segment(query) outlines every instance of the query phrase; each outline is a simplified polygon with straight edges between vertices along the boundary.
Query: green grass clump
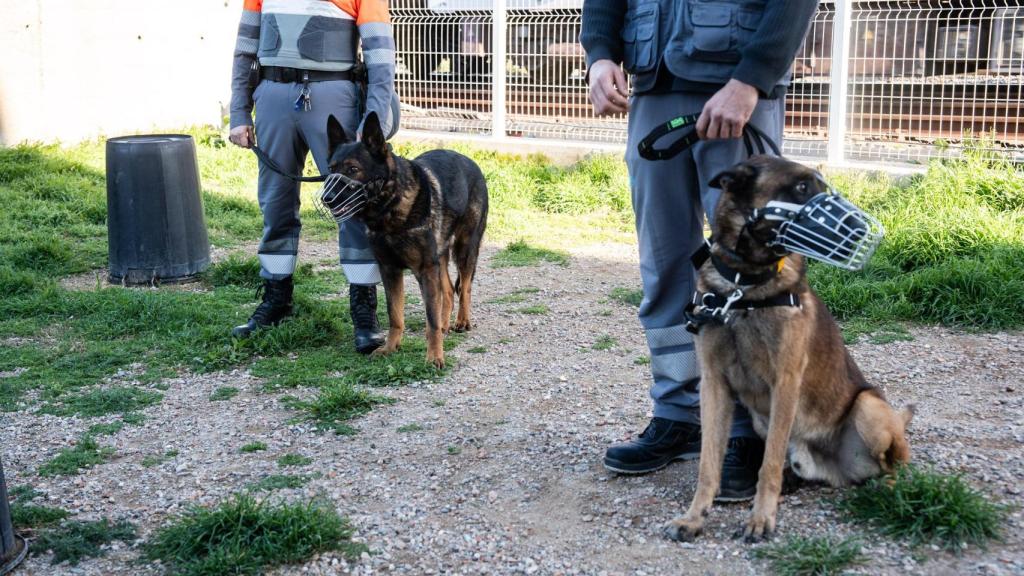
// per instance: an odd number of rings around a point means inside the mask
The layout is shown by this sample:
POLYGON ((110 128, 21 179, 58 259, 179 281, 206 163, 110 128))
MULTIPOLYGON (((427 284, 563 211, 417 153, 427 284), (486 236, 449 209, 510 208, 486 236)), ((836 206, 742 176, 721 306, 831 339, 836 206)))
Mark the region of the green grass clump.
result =
POLYGON ((529 315, 543 315, 547 314, 550 310, 547 305, 541 304, 538 304, 520 308, 516 310, 517 313, 529 315))
POLYGON ((259 275, 260 267, 258 258, 254 255, 244 255, 237 253, 231 253, 226 260, 214 263, 203 273, 203 280, 214 287, 234 286, 254 289, 263 282, 259 275))
POLYGON ((616 287, 610 294, 611 298, 621 303, 639 307, 643 298, 643 293, 642 289, 632 289, 621 287, 616 287))
POLYGON ((124 387, 116 387, 108 389, 93 390, 74 396, 63 397, 59 404, 45 404, 39 412, 61 416, 77 415, 87 417, 97 417, 112 413, 122 413, 131 412, 160 402, 164 398, 161 394, 136 388, 124 387))
POLYGON ((68 518, 69 513, 67 509, 30 504, 31 497, 15 497, 12 490, 10 496, 14 499, 10 503, 10 520, 14 527, 22 529, 31 528, 37 528, 59 522, 64 519, 68 518))
POLYGON ((908 540, 912 545, 933 543, 953 552, 960 551, 966 544, 983 546, 989 541, 1000 537, 1002 523, 1006 513, 1005 506, 991 502, 958 475, 947 475, 908 465, 900 468, 895 476, 875 479, 850 491, 840 505, 852 519, 869 523, 886 535, 908 540))
POLYGON ((487 347, 485 346, 478 346, 467 349, 467 352, 473 354, 482 354, 487 352, 487 347))
POLYGON ((295 489, 300 488, 313 479, 319 477, 320 474, 304 475, 274 474, 265 477, 254 483, 248 485, 247 490, 254 492, 268 492, 285 489, 295 489))
POLYGON ((568 266, 570 258, 568 254, 561 251, 531 246, 524 240, 520 239, 510 243, 503 249, 494 255, 491 260, 492 268, 532 266, 545 262, 568 266))
POLYGON ((308 418, 313 421, 321 428, 333 430, 339 434, 351 434, 355 431, 346 421, 370 411, 375 405, 393 403, 394 399, 374 394, 358 388, 347 382, 339 381, 326 386, 322 388, 319 395, 311 401, 296 401, 291 403, 293 407, 300 409, 306 412, 308 418))
POLYGON ((143 458, 141 463, 143 467, 153 467, 179 455, 179 450, 170 450, 160 455, 149 455, 143 458))
POLYGON ((258 441, 244 444, 240 449, 240 453, 252 453, 260 451, 264 451, 268 448, 266 443, 258 441))
POLYGON ((87 435, 92 436, 99 436, 103 435, 108 436, 118 433, 124 427, 124 422, 120 421, 116 421, 108 423, 97 424, 91 425, 87 432, 87 435))
POLYGON ((124 424, 136 426, 141 425, 145 420, 145 415, 137 412, 131 412, 123 415, 122 417, 122 421, 124 424))
POLYGON ((238 395, 240 391, 238 388, 229 386, 222 386, 224 387, 219 387, 212 393, 209 398, 210 401, 226 401, 231 399, 238 395))
POLYGON ((538 293, 541 289, 534 287, 527 287, 514 290, 511 293, 488 300, 487 303, 492 304, 506 304, 521 303, 528 300, 529 295, 538 293))
POLYGON ((365 548, 350 541, 352 531, 346 520, 338 515, 329 505, 317 503, 301 504, 273 504, 245 495, 239 495, 215 508, 193 508, 157 532, 145 546, 145 558, 151 561, 160 560, 172 573, 182 576, 202 576, 216 574, 255 575, 281 565, 298 563, 316 554, 337 549, 349 556, 358 556, 365 548))
POLYGON ((846 567, 864 562, 860 542, 851 539, 839 540, 829 537, 812 537, 790 536, 785 541, 755 549, 753 553, 755 557, 768 561, 774 573, 780 576, 831 576, 841 574, 846 567))
POLYGON ((77 474, 80 470, 87 469, 104 462, 112 456, 114 452, 113 447, 100 447, 93 437, 85 435, 71 448, 63 449, 50 461, 40 466, 37 473, 41 476, 68 476, 77 474))
POLYGON ((651 361, 649 356, 645 355, 640 355, 634 359, 634 365, 643 366, 650 365, 651 361))
POLYGON ((397 427, 397 432, 402 433, 409 433, 421 431, 424 429, 423 426, 417 423, 413 423, 405 425, 397 427))
POLYGON ((103 546, 117 540, 129 542, 135 539, 136 533, 135 527, 127 521, 111 522, 105 518, 99 521, 83 522, 75 521, 67 522, 55 529, 43 532, 31 548, 33 554, 39 554, 50 551, 54 554, 50 564, 58 564, 66 561, 72 566, 77 565, 83 558, 104 556, 105 552, 103 546))
POLYGON ((617 341, 614 337, 605 334, 600 336, 591 347, 594 350, 601 351, 608 350, 613 348, 617 345, 617 341))
POLYGON ((293 466, 304 466, 313 462, 313 458, 298 454, 285 454, 278 458, 277 461, 278 466, 284 467, 293 466))

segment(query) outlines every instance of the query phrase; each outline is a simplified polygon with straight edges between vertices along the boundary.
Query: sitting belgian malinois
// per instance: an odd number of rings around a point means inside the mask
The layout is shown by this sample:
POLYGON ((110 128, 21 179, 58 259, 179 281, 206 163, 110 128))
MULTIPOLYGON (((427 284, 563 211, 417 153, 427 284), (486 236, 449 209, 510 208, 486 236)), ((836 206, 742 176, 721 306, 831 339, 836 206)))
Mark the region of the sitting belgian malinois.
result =
MULTIPOLYGON (((794 214, 815 202, 811 199, 831 190, 817 171, 780 158, 758 155, 715 177, 711 185, 721 189, 708 256, 698 267, 698 291, 688 312, 692 329, 697 330, 696 346, 701 366, 701 401, 702 441, 697 489, 687 514, 666 525, 668 537, 688 541, 699 534, 717 492, 736 396, 750 410, 756 432, 767 440, 751 517, 738 534, 753 542, 773 533, 787 453, 794 473, 804 479, 825 481, 835 486, 854 485, 911 459, 904 429, 912 417, 912 408, 897 414, 879 389, 867 383, 845 347, 835 319, 805 280, 805 258, 778 245, 779 217, 790 206, 794 214)), ((803 241, 825 243, 830 232, 805 231, 803 241)), ((854 229, 854 235, 864 235, 864 229, 854 229)))
POLYGON ((404 269, 411 269, 420 286, 426 311, 427 361, 439 368, 444 366, 443 336, 449 331, 455 291, 459 293, 459 308, 453 330, 462 332, 471 329, 471 288, 488 213, 488 191, 483 173, 472 160, 456 152, 445 150, 428 151, 411 161, 394 154, 386 141, 375 112, 365 119, 361 141, 351 142, 334 116, 328 118, 329 169, 332 174, 340 174, 359 185, 338 200, 335 216, 342 220, 355 215, 366 224, 369 242, 379 265, 387 301, 389 329, 385 344, 374 351, 375 355, 389 354, 399 348, 404 330, 404 269), (448 271, 449 259, 455 260, 458 275, 453 287, 448 271))

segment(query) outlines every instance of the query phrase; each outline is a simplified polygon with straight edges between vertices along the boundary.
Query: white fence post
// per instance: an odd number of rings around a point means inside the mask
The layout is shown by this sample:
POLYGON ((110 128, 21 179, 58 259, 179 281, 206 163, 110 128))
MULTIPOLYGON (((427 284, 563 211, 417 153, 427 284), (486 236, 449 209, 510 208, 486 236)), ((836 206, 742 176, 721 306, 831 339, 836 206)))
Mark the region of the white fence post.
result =
POLYGON ((828 127, 827 161, 829 165, 841 165, 846 159, 846 139, 848 115, 848 95, 851 33, 852 27, 852 8, 853 0, 836 0, 833 28, 833 38, 830 80, 828 127))
POLYGON ((507 77, 506 73, 507 51, 507 0, 494 0, 492 44, 492 137, 496 139, 504 139, 507 133, 506 128, 506 87, 507 77))

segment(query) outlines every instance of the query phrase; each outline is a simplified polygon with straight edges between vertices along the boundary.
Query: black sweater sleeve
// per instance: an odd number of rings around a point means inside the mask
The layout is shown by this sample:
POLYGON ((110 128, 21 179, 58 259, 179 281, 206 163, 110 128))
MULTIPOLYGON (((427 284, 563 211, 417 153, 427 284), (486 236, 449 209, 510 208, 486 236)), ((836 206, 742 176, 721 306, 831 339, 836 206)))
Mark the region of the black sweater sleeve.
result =
POLYGON ((733 74, 733 78, 755 87, 765 94, 769 93, 788 71, 803 40, 818 4, 817 0, 771 0, 765 7, 762 19, 755 34, 742 50, 741 59, 733 74))
POLYGON ((597 60, 608 59, 618 63, 622 62, 623 45, 621 34, 627 8, 627 0, 584 0, 581 27, 580 41, 586 53, 586 61, 588 69, 597 60))

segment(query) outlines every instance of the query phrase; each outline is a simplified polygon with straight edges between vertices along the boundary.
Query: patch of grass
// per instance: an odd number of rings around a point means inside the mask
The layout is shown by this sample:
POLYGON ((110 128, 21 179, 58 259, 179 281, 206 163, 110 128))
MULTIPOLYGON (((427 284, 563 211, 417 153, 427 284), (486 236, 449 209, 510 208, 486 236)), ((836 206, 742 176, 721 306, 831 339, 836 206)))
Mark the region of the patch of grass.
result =
POLYGON ((529 295, 538 293, 540 288, 532 287, 526 287, 524 288, 517 289, 509 293, 487 301, 490 304, 506 304, 521 303, 527 301, 529 295))
POLYGON ((351 419, 369 412, 374 405, 393 403, 394 399, 378 395, 362 390, 347 382, 339 381, 323 387, 316 399, 309 401, 295 401, 290 403, 292 407, 303 410, 309 419, 315 422, 320 428, 333 430, 339 434, 352 434, 355 430, 345 422, 351 419))
POLYGON ((516 310, 517 313, 529 315, 542 315, 547 314, 550 310, 546 305, 542 304, 534 305, 520 308, 516 310))
POLYGON ((634 365, 643 366, 650 365, 651 361, 649 355, 640 355, 634 359, 634 365))
POLYGON ((204 281, 214 287, 236 286, 244 288, 255 289, 263 282, 259 275, 260 269, 259 259, 255 256, 237 253, 232 253, 224 260, 212 264, 202 275, 204 281))
POLYGON ((229 386, 223 386, 217 388, 209 397, 209 401, 226 401, 231 399, 238 395, 240 391, 238 388, 229 386))
POLYGON ((866 338, 869 343, 878 345, 901 341, 913 341, 913 336, 902 323, 855 319, 845 322, 841 326, 843 338, 846 344, 855 344, 866 338))
POLYGON ((450 455, 457 455, 461 453, 461 448, 457 446, 448 446, 447 449, 447 453, 450 455))
POLYGON ((251 442, 244 445, 240 448, 240 453, 252 453, 260 451, 264 451, 268 448, 266 443, 258 441, 254 441, 256 442, 251 442))
POLYGON ((265 477, 256 482, 249 484, 247 490, 254 492, 268 492, 285 489, 295 489, 300 488, 305 485, 311 480, 320 476, 318 474, 304 475, 274 474, 265 477))
POLYGON ((604 317, 608 317, 612 316, 613 312, 612 310, 608 309, 601 309, 594 313, 598 316, 604 317))
POLYGON ((520 239, 510 243, 491 258, 491 267, 510 267, 533 266, 545 262, 568 266, 570 258, 566 252, 531 246, 524 240, 520 239))
POLYGON ((135 527, 127 521, 112 522, 105 518, 98 521, 85 522, 77 521, 66 522, 56 529, 43 532, 31 548, 34 555, 50 551, 54 554, 50 564, 58 564, 66 561, 72 566, 76 565, 84 558, 104 556, 105 551, 102 547, 116 540, 129 542, 135 539, 136 535, 135 527))
POLYGON ((609 296, 613 299, 621 303, 639 307, 643 298, 643 293, 642 289, 631 289, 622 287, 618 287, 613 289, 609 296))
POLYGON ((161 394, 131 387, 115 387, 106 389, 93 390, 77 395, 63 397, 58 405, 49 403, 40 408, 40 412, 60 416, 66 416, 77 415, 85 417, 96 417, 114 413, 125 413, 134 411, 160 402, 164 398, 161 394))
POLYGON ((436 399, 431 403, 436 407, 443 407, 446 405, 446 401, 442 399, 436 399))
POLYGON ((304 466, 313 462, 312 458, 299 454, 290 453, 283 455, 277 459, 277 464, 282 467, 295 466, 304 466))
POLYGON ((423 426, 417 423, 413 423, 397 427, 397 432, 402 433, 409 433, 421 431, 424 429, 423 426))
POLYGON ((852 519, 869 523, 886 535, 907 540, 913 545, 933 543, 953 552, 959 552, 966 544, 983 546, 989 541, 1000 537, 1002 524, 1007 510, 1005 506, 990 501, 959 475, 944 475, 931 470, 908 465, 901 467, 893 477, 879 478, 851 490, 839 505, 852 519))
POLYGON ((184 576, 201 576, 215 574, 253 575, 262 573, 276 566, 298 563, 322 552, 339 550, 349 557, 358 557, 366 548, 351 541, 352 531, 346 519, 340 517, 331 505, 314 502, 303 504, 271 503, 245 495, 239 495, 213 509, 193 508, 157 532, 145 546, 145 558, 151 561, 160 560, 172 573, 184 576))
POLYGON ((487 352, 488 350, 486 346, 478 346, 467 349, 467 353, 478 354, 482 354, 487 352))
POLYGON ((753 552, 754 557, 768 561, 774 573, 780 576, 831 576, 841 574, 847 567, 864 562, 860 542, 852 539, 839 540, 831 537, 813 537, 791 536, 782 542, 757 548, 753 552))
POLYGON ((63 449, 50 461, 40 466, 37 472, 40 476, 68 476, 77 474, 81 469, 87 469, 104 462, 112 456, 114 452, 113 447, 100 447, 93 437, 85 435, 73 447, 63 449))
POLYGON ((160 464, 170 459, 175 457, 179 454, 179 450, 170 450, 161 455, 149 455, 143 458, 141 465, 144 467, 152 467, 160 464))
POLYGON ((143 414, 136 412, 130 412, 122 416, 122 423, 129 425, 138 426, 142 424, 146 418, 143 414))
POLYGON ((617 344, 617 340, 613 337, 605 334, 600 336, 591 347, 594 350, 601 351, 613 349, 617 344))
POLYGON ((124 427, 124 422, 118 421, 107 423, 95 424, 90 427, 86 433, 90 436, 113 435, 119 432, 124 427))
POLYGON ((58 508, 24 503, 20 498, 10 503, 10 507, 11 521, 16 528, 23 529, 37 528, 56 523, 66 518, 70 514, 65 510, 58 508))

